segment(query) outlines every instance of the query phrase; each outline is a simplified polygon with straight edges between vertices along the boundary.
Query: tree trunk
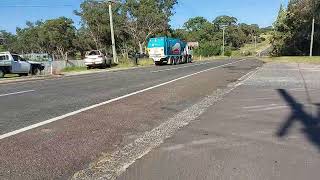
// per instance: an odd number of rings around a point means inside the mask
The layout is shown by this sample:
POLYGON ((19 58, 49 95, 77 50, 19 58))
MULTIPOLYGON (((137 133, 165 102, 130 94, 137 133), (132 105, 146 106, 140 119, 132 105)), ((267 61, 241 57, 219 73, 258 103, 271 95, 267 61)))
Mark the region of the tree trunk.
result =
POLYGON ((140 54, 143 54, 143 45, 139 40, 139 48, 140 54))
POLYGON ((146 45, 146 42, 142 42, 144 43, 142 44, 144 49, 144 54, 147 54, 147 49, 145 43, 146 45))

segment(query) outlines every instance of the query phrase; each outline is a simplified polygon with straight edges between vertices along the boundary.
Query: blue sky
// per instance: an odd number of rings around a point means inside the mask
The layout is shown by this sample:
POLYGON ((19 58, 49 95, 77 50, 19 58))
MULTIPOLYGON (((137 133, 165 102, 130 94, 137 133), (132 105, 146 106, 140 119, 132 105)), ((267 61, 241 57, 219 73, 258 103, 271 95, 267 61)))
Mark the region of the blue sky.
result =
MULTIPOLYGON (((286 3, 288 0, 178 0, 179 4, 175 8, 175 14, 172 18, 171 25, 176 28, 182 27, 184 22, 191 17, 202 16, 211 21, 218 15, 229 15, 237 17, 240 22, 259 24, 261 26, 267 26, 271 25, 275 18, 279 9, 280 3, 286 3)), ((79 9, 79 5, 84 0, 0 0, 0 28, 11 32, 15 32, 16 27, 23 27, 28 19, 29 21, 44 20, 64 16, 71 18, 75 21, 76 25, 78 26, 80 22, 80 18, 73 14, 73 10, 79 9), (40 7, 32 7, 34 6, 42 6, 40 7)))

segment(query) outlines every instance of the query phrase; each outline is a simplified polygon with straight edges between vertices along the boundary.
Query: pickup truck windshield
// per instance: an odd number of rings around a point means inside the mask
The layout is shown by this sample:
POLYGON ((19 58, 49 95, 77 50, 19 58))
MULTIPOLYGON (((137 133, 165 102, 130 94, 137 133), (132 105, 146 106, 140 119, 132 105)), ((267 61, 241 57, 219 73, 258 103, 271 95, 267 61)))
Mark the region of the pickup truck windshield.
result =
POLYGON ((8 55, 0 55, 0 61, 4 60, 8 60, 9 59, 8 55))
POLYGON ((26 61, 26 60, 17 55, 12 55, 12 56, 15 62, 16 61, 26 61))
POLYGON ((20 57, 17 55, 12 55, 13 60, 16 61, 20 60, 20 57))

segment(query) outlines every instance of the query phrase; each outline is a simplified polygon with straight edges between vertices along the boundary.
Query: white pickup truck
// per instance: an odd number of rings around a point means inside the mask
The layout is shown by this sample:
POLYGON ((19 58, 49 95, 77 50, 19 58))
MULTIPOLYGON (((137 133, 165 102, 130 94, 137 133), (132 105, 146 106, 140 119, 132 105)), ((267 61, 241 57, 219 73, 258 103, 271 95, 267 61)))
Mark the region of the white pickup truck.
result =
POLYGON ((44 64, 38 62, 28 61, 23 58, 17 54, 13 54, 9 52, 0 52, 0 78, 4 77, 5 74, 17 74, 21 76, 28 76, 29 74, 33 75, 37 75, 45 68, 44 64))

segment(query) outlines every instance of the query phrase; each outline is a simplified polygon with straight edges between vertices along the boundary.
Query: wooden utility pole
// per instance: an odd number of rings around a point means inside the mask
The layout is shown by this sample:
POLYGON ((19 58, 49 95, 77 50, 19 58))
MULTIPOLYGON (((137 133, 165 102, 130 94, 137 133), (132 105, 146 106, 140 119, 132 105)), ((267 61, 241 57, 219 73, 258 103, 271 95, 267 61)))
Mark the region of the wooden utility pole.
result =
POLYGON ((311 40, 310 45, 310 57, 314 56, 313 55, 313 47, 314 35, 315 21, 315 17, 313 17, 312 24, 311 40))
POLYGON ((109 12, 110 20, 111 36, 112 44, 113 58, 113 62, 117 64, 118 64, 118 60, 117 55, 115 43, 114 32, 113 22, 112 7, 112 3, 115 1, 109 0, 108 0, 109 6, 109 12))
POLYGON ((225 54, 225 27, 223 27, 223 41, 222 52, 222 56, 226 55, 225 54))

